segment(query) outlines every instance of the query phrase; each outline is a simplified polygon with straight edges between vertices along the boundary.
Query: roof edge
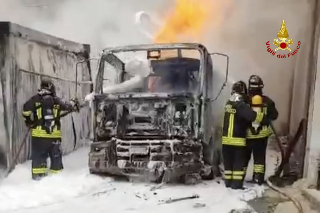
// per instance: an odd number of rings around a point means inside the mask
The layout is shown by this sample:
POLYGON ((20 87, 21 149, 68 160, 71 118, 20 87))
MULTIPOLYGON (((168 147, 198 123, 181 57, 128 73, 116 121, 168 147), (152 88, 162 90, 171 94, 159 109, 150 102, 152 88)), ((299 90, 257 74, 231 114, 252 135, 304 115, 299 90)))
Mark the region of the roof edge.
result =
POLYGON ((5 36, 12 36, 16 37, 30 41, 32 41, 46 45, 55 47, 57 49, 73 52, 78 53, 90 51, 90 46, 89 44, 85 44, 79 43, 61 38, 36 30, 17 24, 9 22, 0 22, 0 37, 5 36))

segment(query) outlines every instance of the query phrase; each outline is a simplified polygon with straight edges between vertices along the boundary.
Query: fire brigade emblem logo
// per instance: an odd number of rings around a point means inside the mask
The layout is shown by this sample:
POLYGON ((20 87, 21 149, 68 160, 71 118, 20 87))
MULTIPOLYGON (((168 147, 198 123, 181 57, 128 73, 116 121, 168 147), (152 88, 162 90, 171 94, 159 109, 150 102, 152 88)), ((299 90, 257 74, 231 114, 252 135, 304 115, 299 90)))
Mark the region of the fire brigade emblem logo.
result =
POLYGON ((277 36, 278 38, 274 40, 273 44, 278 47, 273 51, 276 51, 280 49, 283 50, 287 50, 291 51, 291 49, 289 48, 293 43, 293 39, 289 39, 289 35, 286 26, 285 22, 283 19, 281 26, 280 31, 279 31, 277 36))
POLYGON ((277 56, 277 58, 288 58, 296 54, 300 48, 301 42, 299 41, 297 42, 297 46, 295 50, 293 52, 292 49, 290 47, 294 42, 293 43, 293 39, 289 39, 289 35, 288 30, 287 30, 285 21, 283 20, 281 25, 280 30, 277 35, 277 39, 274 39, 273 43, 276 47, 274 50, 271 46, 271 42, 269 41, 266 42, 267 52, 268 52, 274 56, 277 56), (275 53, 279 50, 288 50, 289 52, 282 54, 277 54, 275 53))

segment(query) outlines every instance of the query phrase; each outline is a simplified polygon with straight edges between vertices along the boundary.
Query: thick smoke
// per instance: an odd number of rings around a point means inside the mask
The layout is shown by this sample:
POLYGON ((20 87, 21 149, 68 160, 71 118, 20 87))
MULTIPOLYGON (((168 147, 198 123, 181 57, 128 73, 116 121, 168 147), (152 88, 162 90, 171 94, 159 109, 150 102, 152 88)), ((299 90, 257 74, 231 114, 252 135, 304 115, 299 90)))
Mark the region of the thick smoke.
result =
MULTIPOLYGON (((303 0, 259 1, 245 0, 239 1, 233 0, 231 1, 219 1, 219 3, 223 2, 224 13, 219 22, 213 21, 208 23, 208 31, 202 41, 213 52, 220 51, 226 53, 230 56, 229 79, 229 86, 235 80, 244 80, 246 83, 250 75, 257 74, 263 78, 265 85, 264 93, 272 98, 275 102, 280 114, 278 119, 275 124, 280 133, 284 134, 288 133, 290 116, 293 85, 296 90, 302 91, 306 83, 302 75, 307 76, 307 71, 306 66, 310 42, 310 36, 312 33, 313 0, 303 0), (270 41, 272 50, 274 49, 273 40, 277 38, 277 33, 279 32, 282 20, 285 20, 289 35, 293 39, 294 43, 291 47, 293 52, 296 48, 299 40, 302 44, 297 54, 289 58, 278 58, 267 52, 266 42, 270 41), (300 79, 295 73, 300 72, 300 79)), ((219 88, 219 78, 223 77, 222 60, 217 58, 218 66, 216 70, 216 77, 214 86, 219 88)), ((226 100, 229 95, 230 90, 225 90, 219 98, 219 100, 226 100)), ((279 50, 276 54, 283 54, 289 52, 279 50)), ((223 101, 215 103, 215 105, 221 105, 223 101)), ((299 103, 294 103, 294 105, 299 105, 299 103)))
MULTIPOLYGON (((288 125, 283 125, 289 122, 292 115, 290 110, 293 86, 293 83, 298 91, 297 72, 303 72, 302 62, 309 50, 308 45, 311 33, 313 0, 272 0, 268 1, 238 0, 212 0, 213 6, 212 17, 206 24, 206 34, 199 41, 207 46, 211 52, 224 52, 230 55, 229 80, 228 85, 215 103, 216 110, 219 111, 230 94, 230 85, 237 80, 242 80, 246 81, 251 74, 258 74, 265 80, 265 93, 275 100, 279 110, 280 116, 276 126, 285 134, 288 130, 288 125), (290 37, 294 42, 292 49, 296 49, 297 41, 301 41, 302 45, 297 55, 289 58, 280 59, 267 52, 266 42, 276 39, 282 20, 285 20, 290 37)), ((150 38, 140 32, 135 25, 135 14, 140 11, 145 11, 157 17, 163 17, 166 12, 174 6, 174 0, 154 0, 150 1, 144 0, 68 0, 0 0, 0 20, 8 20, 57 36, 74 41, 92 44, 92 56, 97 55, 104 47, 111 46, 144 43, 151 43, 150 38)), ((217 95, 224 79, 225 59, 214 56, 215 73, 213 83, 214 87, 213 96, 217 95)), ((213 119, 220 124, 219 115, 213 119)))
POLYGON ((155 0, 151 1, 139 0, 132 1, 128 0, 72 0, 57 0, 53 1, 49 0, 0 0, 0 20, 13 22, 60 37, 78 42, 91 44, 93 55, 97 54, 104 48, 110 46, 136 44, 150 42, 150 40, 141 34, 136 28, 134 24, 135 13, 141 10, 151 11, 149 12, 162 11, 167 7, 169 0, 155 0))
MULTIPOLYGON (((229 73, 227 85, 218 98, 213 104, 214 110, 213 118, 214 126, 219 126, 221 123, 221 116, 223 111, 223 107, 227 99, 230 95, 230 89, 233 82, 240 80, 247 82, 250 75, 257 74, 263 78, 265 85, 264 93, 272 98, 275 102, 280 114, 278 119, 275 125, 281 134, 287 134, 290 127, 291 115, 301 115, 304 105, 297 106, 296 109, 291 107, 293 98, 294 90, 302 91, 305 89, 307 72, 303 73, 300 69, 307 69, 306 65, 307 61, 312 31, 312 19, 313 5, 314 1, 310 0, 302 0, 304 1, 292 0, 273 1, 228 0, 220 1, 216 0, 212 0, 211 9, 211 17, 206 23, 205 35, 197 38, 198 42, 203 43, 212 52, 221 52, 226 53, 230 56, 229 73), (276 57, 267 52, 266 42, 270 40, 271 46, 274 50, 273 39, 277 39, 277 34, 280 29, 282 20, 285 20, 288 30, 290 38, 295 42, 291 47, 293 52, 297 47, 297 42, 300 41, 305 46, 301 46, 297 55, 282 59, 276 57)), ((212 97, 215 98, 218 94, 225 78, 225 71, 226 59, 219 56, 213 56, 214 69, 213 92, 212 97)), ((280 50, 276 54, 284 54, 289 52, 280 50)))

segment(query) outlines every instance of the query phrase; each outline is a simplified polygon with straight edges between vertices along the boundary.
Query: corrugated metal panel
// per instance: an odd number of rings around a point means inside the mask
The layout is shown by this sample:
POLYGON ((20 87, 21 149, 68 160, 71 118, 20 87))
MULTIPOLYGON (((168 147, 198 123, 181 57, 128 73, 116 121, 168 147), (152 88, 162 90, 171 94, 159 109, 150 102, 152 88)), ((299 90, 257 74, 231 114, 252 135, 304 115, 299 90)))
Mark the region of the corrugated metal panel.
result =
MULTIPOLYGON (((78 78, 79 84, 77 97, 75 93, 75 67, 77 62, 88 57, 90 51, 88 46, 64 40, 13 24, 0 22, 0 45, 1 49, 0 60, 4 63, 0 63, 1 83, 2 96, 0 100, 0 120, 4 120, 0 127, 2 134, 0 134, 0 146, 5 147, 8 154, 9 164, 13 155, 14 157, 27 129, 24 124, 21 114, 22 106, 25 101, 35 94, 40 85, 40 77, 44 75, 52 78, 57 90, 57 95, 66 100, 76 97, 83 99, 85 95, 91 92, 91 85, 84 83, 86 81, 91 81, 90 68, 86 63, 78 67, 78 78)), ((69 153, 75 148, 79 147, 89 135, 89 109, 82 109, 80 113, 66 116, 62 119, 63 149, 63 153, 69 153)), ((30 157, 30 138, 20 155, 19 162, 22 162, 30 157)))

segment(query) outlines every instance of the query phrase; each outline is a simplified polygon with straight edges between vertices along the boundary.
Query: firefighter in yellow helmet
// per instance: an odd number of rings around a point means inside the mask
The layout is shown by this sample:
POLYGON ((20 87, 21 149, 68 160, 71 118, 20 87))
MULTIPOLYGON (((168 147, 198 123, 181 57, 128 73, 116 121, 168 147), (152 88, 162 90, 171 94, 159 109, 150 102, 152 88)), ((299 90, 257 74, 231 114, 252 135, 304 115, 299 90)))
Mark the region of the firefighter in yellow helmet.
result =
POLYGON ((264 86, 262 79, 258 75, 253 75, 249 77, 248 93, 249 99, 251 106, 254 110, 258 112, 262 112, 266 115, 266 119, 264 123, 257 124, 253 122, 248 130, 247 137, 247 143, 246 160, 245 173, 248 165, 252 154, 253 155, 254 165, 254 169, 253 173, 252 182, 257 183, 260 185, 264 183, 265 174, 266 166, 266 151, 268 139, 271 134, 272 134, 272 130, 270 126, 270 122, 278 118, 278 112, 273 101, 267 96, 263 95, 262 90, 264 86))
POLYGON ((232 87, 231 97, 227 102, 225 106, 225 110, 223 123, 222 136, 222 148, 224 167, 225 171, 224 172, 225 183, 226 187, 230 187, 233 189, 243 189, 243 182, 245 173, 244 168, 246 161, 246 138, 247 130, 251 124, 251 122, 263 122, 264 118, 263 112, 257 112, 253 111, 251 107, 246 102, 246 84, 242 81, 237 81, 232 87))
POLYGON ((65 102, 55 95, 55 86, 49 78, 43 78, 38 93, 30 98, 23 106, 23 110, 22 114, 25 120, 26 125, 31 128, 32 144, 32 154, 31 158, 32 162, 32 177, 35 181, 47 175, 47 158, 50 157, 50 163, 51 161, 50 169, 53 174, 63 169, 61 147, 61 130, 60 115, 61 111, 79 111, 79 104, 77 100, 73 100, 69 102, 65 102))

